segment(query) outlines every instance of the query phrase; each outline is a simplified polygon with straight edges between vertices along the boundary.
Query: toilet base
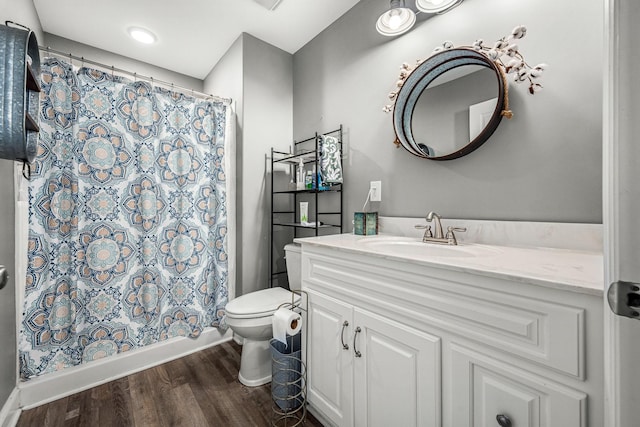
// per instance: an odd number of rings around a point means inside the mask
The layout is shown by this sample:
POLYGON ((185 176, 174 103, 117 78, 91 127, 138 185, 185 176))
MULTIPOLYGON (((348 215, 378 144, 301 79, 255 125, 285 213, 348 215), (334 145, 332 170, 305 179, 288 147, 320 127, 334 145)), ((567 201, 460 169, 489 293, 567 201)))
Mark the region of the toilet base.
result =
POLYGON ((271 382, 272 376, 272 361, 269 340, 258 341, 245 338, 241 354, 240 370, 238 376, 239 381, 244 385, 250 387, 257 387, 271 382))

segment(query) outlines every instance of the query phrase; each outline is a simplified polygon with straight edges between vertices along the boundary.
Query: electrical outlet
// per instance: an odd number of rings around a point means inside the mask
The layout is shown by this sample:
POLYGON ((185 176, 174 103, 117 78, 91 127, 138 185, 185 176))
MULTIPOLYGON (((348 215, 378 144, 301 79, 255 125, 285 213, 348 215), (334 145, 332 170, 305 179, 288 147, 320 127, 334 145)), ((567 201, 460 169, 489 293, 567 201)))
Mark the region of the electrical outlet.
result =
POLYGON ((370 184, 370 201, 375 202, 380 202, 381 200, 381 181, 371 181, 370 184))

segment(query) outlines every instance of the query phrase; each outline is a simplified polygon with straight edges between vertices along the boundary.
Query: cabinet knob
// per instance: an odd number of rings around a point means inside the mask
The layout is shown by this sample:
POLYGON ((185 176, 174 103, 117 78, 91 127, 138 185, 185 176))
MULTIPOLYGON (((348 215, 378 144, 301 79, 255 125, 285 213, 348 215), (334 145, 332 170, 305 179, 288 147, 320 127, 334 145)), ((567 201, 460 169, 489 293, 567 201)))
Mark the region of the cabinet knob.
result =
POLYGON ((501 414, 498 414, 496 417, 497 422, 500 427, 512 427, 512 423, 509 417, 505 415, 501 414))
POLYGON ((345 320, 343 323, 341 333, 341 341, 343 348, 343 350, 349 350, 349 345, 344 342, 344 332, 346 327, 349 326, 349 322, 345 320))

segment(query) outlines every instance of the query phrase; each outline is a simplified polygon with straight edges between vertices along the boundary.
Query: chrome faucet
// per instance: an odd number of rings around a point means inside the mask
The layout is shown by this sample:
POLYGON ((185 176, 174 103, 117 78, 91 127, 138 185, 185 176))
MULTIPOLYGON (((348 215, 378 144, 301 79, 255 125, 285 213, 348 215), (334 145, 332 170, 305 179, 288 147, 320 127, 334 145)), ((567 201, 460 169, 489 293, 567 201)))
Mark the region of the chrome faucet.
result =
POLYGON ((443 239, 444 236, 441 224, 441 216, 436 213, 432 211, 427 214, 426 218, 425 218, 427 222, 431 222, 434 221, 435 225, 435 234, 434 238, 439 239, 443 239))
POLYGON ((435 230, 435 237, 432 231, 430 225, 415 225, 415 228, 420 229, 426 229, 422 240, 425 243, 432 243, 452 245, 457 245, 457 240, 453 231, 463 232, 467 231, 465 227, 453 227, 451 226, 447 227, 447 233, 444 235, 441 222, 441 216, 432 211, 425 218, 427 222, 434 222, 435 230))

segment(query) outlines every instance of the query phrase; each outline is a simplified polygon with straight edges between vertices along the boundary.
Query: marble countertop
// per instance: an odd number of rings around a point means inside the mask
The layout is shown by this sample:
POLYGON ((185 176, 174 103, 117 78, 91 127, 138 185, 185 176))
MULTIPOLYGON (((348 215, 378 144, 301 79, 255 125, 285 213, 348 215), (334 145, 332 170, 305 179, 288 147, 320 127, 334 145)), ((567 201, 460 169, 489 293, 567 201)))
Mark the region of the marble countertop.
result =
MULTIPOLYGON (((603 256, 601 252, 580 250, 537 247, 520 247, 461 243, 458 249, 476 254, 478 256, 449 256, 445 253, 439 254, 439 245, 435 245, 434 256, 424 254, 431 249, 422 250, 417 244, 434 245, 429 243, 422 243, 419 238, 414 238, 412 243, 408 237, 397 236, 412 245, 409 249, 405 246, 401 251, 397 246, 383 244, 385 238, 392 242, 395 238, 389 235, 367 236, 359 236, 351 234, 339 234, 326 236, 295 239, 295 242, 303 244, 303 250, 306 245, 330 248, 340 251, 363 254, 388 259, 410 262, 435 268, 439 268, 504 279, 587 294, 602 296, 604 287, 603 256), (379 244, 368 243, 382 242, 379 244)), ((455 251, 456 247, 445 247, 442 252, 455 251)))

